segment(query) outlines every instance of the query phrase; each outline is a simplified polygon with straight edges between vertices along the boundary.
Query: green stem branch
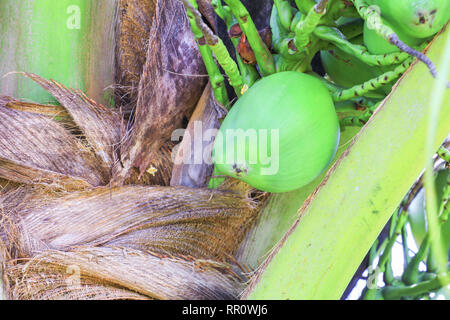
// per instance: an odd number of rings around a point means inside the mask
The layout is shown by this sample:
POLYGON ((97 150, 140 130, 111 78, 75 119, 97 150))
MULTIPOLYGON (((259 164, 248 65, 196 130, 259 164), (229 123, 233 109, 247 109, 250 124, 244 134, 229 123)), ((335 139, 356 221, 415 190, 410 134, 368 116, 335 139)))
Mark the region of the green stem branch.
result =
POLYGON ((415 297, 423 295, 429 292, 435 291, 445 286, 450 284, 450 274, 441 274, 443 275, 438 275, 432 279, 408 286, 402 287, 386 287, 382 289, 382 294, 385 299, 398 299, 406 297, 415 297))
POLYGON ((359 96, 364 96, 369 92, 380 88, 388 83, 393 81, 406 71, 413 62, 413 58, 410 57, 401 64, 394 69, 383 74, 360 85, 358 85, 348 89, 344 89, 336 91, 332 96, 335 102, 346 100, 359 96))
POLYGON ((314 7, 316 4, 314 0, 295 0, 296 5, 300 12, 304 15, 308 14, 308 13, 312 7, 314 7))
POLYGON ((295 29, 295 39, 294 43, 298 51, 303 51, 307 47, 311 40, 311 36, 318 25, 321 19, 326 12, 326 7, 329 0, 322 0, 312 7, 309 11, 305 18, 298 23, 295 29))
POLYGON ((230 8, 232 13, 236 17, 243 32, 247 38, 251 47, 255 54, 258 65, 262 75, 265 76, 275 73, 275 65, 273 57, 269 50, 261 38, 255 25, 249 13, 245 7, 240 0, 224 0, 230 8))
POLYGON ((437 153, 439 157, 445 161, 445 162, 450 163, 450 151, 448 150, 443 146, 441 146, 438 151, 437 153))
POLYGON ((401 63, 406 60, 409 56, 409 54, 405 52, 385 54, 386 55, 374 55, 370 54, 364 46, 354 44, 345 39, 343 35, 337 28, 333 28, 325 26, 319 26, 314 30, 314 34, 319 38, 333 44, 344 52, 353 56, 370 66, 387 66, 401 63))
POLYGON ((381 271, 382 269, 384 272, 386 264, 390 258, 391 254, 392 248, 396 241, 396 238, 401 234, 401 230, 405 224, 408 220, 408 216, 407 212, 402 211, 400 207, 401 212, 398 218, 398 220, 393 233, 392 232, 392 236, 390 236, 386 246, 380 259, 378 263, 378 267, 379 267, 381 271))
MULTIPOLYGON (((240 71, 243 82, 250 88, 259 77, 258 71, 257 71, 255 66, 244 63, 241 58, 237 50, 237 46, 239 45, 239 38, 232 37, 231 40, 233 44, 235 51, 236 60, 240 71)), ((223 6, 220 0, 212 0, 211 4, 214 9, 216 13, 225 23, 228 31, 236 24, 238 23, 236 19, 228 6, 223 6)))
POLYGON ((277 10, 280 22, 285 30, 289 30, 294 15, 293 12, 293 8, 292 8, 289 0, 274 0, 274 4, 277 10))
MULTIPOLYGON (((204 62, 211 84, 214 95, 216 99, 221 105, 226 106, 229 104, 229 100, 225 85, 224 78, 221 73, 213 57, 212 52, 209 46, 204 42, 202 30, 198 27, 196 23, 195 18, 191 12, 187 10, 187 15, 190 22, 190 26, 198 45, 200 53, 204 62)), ((195 0, 190 0, 192 6, 196 9, 198 8, 197 4, 195 0)))
MULTIPOLYGON (((194 21, 197 28, 202 32, 204 40, 214 54, 218 62, 224 70, 229 78, 229 83, 234 89, 237 96, 240 97, 243 83, 242 82, 242 78, 236 63, 231 57, 221 39, 217 37, 203 21, 200 13, 194 5, 188 0, 182 0, 189 14, 194 21)), ((193 1, 195 4, 195 0, 190 0, 193 1)))
POLYGON ((408 264, 402 276, 402 280, 405 284, 410 285, 418 282, 419 276, 419 266, 420 262, 425 260, 429 249, 430 241, 430 237, 427 235, 421 244, 418 252, 414 256, 408 264))

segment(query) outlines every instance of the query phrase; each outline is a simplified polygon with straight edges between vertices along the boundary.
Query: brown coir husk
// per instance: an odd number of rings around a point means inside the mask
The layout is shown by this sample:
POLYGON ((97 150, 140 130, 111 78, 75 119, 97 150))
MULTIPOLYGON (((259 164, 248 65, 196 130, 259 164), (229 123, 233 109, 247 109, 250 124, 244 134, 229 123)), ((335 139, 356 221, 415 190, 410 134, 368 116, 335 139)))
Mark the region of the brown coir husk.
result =
POLYGON ((162 145, 169 140, 174 130, 182 128, 183 118, 189 118, 202 94, 207 82, 207 73, 194 37, 190 29, 190 25, 182 2, 177 0, 158 0, 154 19, 151 26, 145 62, 138 87, 138 94, 133 125, 123 136, 120 147, 120 163, 116 162, 113 171, 113 184, 117 186, 123 185, 125 180, 130 176, 134 168, 138 168, 140 174, 144 174, 150 167, 162 145), (145 154, 140 150, 146 150, 145 154))
MULTIPOLYGON (((24 203, 17 203, 12 214, 7 215, 21 232, 21 236, 10 243, 19 243, 17 251, 22 252, 21 256, 31 256, 36 252, 49 248, 54 249, 68 250, 74 247, 89 245, 115 245, 131 247, 138 249, 194 256, 200 258, 212 258, 225 261, 241 240, 242 234, 254 217, 255 204, 249 199, 241 194, 225 191, 176 187, 138 186, 125 186, 120 188, 98 188, 89 191, 72 193, 61 197, 38 192, 31 193, 24 203)), ((2 196, 11 198, 13 192, 24 192, 20 188, 2 196)))
MULTIPOLYGON (((0 111, 4 120, 1 146, 5 147, 0 153, 0 175, 17 182, 45 185, 66 190, 80 190, 95 186, 107 185, 111 178, 111 170, 115 162, 119 161, 118 150, 122 139, 121 132, 125 125, 119 114, 91 100, 78 90, 70 89, 55 81, 44 79, 35 74, 21 73, 39 84, 60 102, 61 106, 39 104, 19 101, 11 97, 0 95, 0 111), (21 123, 17 129, 15 123, 21 123), (18 143, 22 148, 16 148, 18 143), (43 157, 48 154, 47 160, 43 157)), ((139 174, 137 168, 132 168, 124 184, 169 185, 173 166, 172 151, 175 144, 168 140, 157 152, 151 164, 156 172, 139 174)))
POLYGON ((178 187, 138 186, 126 186, 119 188, 98 188, 89 191, 54 194, 41 189, 28 190, 22 187, 0 194, 0 208, 4 208, 0 225, 0 234, 8 297, 13 298, 68 298, 123 298, 162 298, 199 299, 236 298, 243 285, 244 278, 234 273, 238 270, 232 256, 257 215, 257 204, 242 193, 227 191, 178 187), (78 270, 83 289, 66 286, 60 284, 74 274, 66 272, 69 267, 78 270), (40 283, 45 278, 45 284, 40 283))
MULTIPOLYGON (((120 0, 116 33, 117 47, 116 57, 117 87, 126 90, 129 105, 134 111, 134 116, 125 120, 121 108, 111 109, 95 102, 80 91, 30 73, 21 73, 39 84, 56 98, 62 106, 49 106, 19 101, 11 97, 0 96, 0 261, 4 288, 8 299, 237 299, 244 287, 248 270, 235 261, 234 254, 254 221, 265 196, 256 194, 248 185, 228 179, 218 190, 184 187, 184 182, 168 187, 172 176, 172 151, 175 143, 169 142, 173 130, 180 128, 184 120, 189 120, 207 82, 206 72, 182 4, 179 0, 120 0)), ((208 99, 209 111, 199 108, 198 118, 215 125, 216 116, 208 99)), ((196 186, 204 186, 210 167, 203 166, 207 169, 196 170, 196 186)), ((182 168, 179 178, 193 171, 188 166, 182 168)), ((212 14, 205 16, 213 26, 212 14)))
POLYGON ((243 288, 242 279, 232 271, 228 265, 212 261, 190 259, 183 257, 163 256, 149 252, 138 251, 129 248, 99 247, 84 247, 71 252, 55 251, 46 251, 20 264, 6 265, 5 279, 8 287, 7 298, 24 300, 59 299, 69 300, 78 299, 101 300, 124 299, 134 300, 153 299, 236 299, 243 288))
POLYGON ((138 88, 141 76, 142 70, 146 60, 146 55, 150 31, 156 11, 156 6, 157 0, 119 0, 117 21, 116 26, 116 78, 117 85, 115 89, 116 103, 120 106, 126 114, 129 114, 137 102, 138 88))

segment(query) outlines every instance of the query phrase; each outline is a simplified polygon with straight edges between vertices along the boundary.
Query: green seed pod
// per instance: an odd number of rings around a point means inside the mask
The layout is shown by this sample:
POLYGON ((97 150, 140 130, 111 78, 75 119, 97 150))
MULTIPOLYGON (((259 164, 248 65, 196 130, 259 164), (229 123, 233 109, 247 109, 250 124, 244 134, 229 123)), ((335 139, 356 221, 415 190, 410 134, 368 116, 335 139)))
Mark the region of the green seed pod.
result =
POLYGON ((319 175, 329 164, 334 156, 339 142, 339 123, 330 94, 325 86, 313 76, 294 71, 275 73, 255 83, 235 104, 223 122, 215 141, 213 151, 213 157, 216 168, 221 174, 237 178, 261 190, 268 192, 287 192, 306 185, 319 175))
POLYGON ((450 18, 450 0, 369 0, 366 2, 370 5, 374 5, 379 7, 381 15, 384 18, 390 23, 412 37, 423 39, 430 37, 440 30, 450 18))
MULTIPOLYGON (((363 83, 378 76, 383 73, 381 67, 372 67, 359 60, 359 59, 347 53, 336 47, 331 50, 321 50, 321 60, 325 71, 331 80, 338 85, 345 88, 349 88, 363 83)), ((390 92, 392 88, 392 85, 387 85, 374 91, 383 94, 390 92)), ((351 40, 352 43, 361 45, 363 42, 363 36, 361 35, 351 40)))
MULTIPOLYGON (((367 22, 364 22, 364 29, 363 33, 364 37, 364 44, 367 48, 370 53, 379 55, 384 54, 392 53, 401 51, 398 47, 391 44, 381 36, 373 29, 369 28, 367 22)), ((408 34, 401 31, 401 29, 395 27, 382 19, 383 23, 384 24, 392 29, 396 33, 400 40, 409 46, 413 47, 418 45, 422 43, 424 39, 420 39, 409 36, 408 34)))
MULTIPOLYGON (((351 87, 369 80, 375 77, 370 67, 355 57, 342 51, 342 50, 336 47, 336 48, 321 51, 321 60, 324 68, 329 77, 338 85, 344 87, 351 87)), ((362 44, 362 36, 352 39, 352 43, 357 44, 362 44)))

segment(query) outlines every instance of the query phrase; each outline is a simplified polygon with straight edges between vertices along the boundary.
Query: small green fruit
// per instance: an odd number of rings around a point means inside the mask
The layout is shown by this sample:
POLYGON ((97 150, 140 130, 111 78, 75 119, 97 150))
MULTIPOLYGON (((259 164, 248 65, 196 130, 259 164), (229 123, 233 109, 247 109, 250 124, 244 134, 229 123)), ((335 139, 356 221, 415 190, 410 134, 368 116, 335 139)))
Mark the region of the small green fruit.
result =
MULTIPOLYGON (((369 66, 352 55, 346 53, 338 48, 332 48, 334 49, 320 51, 322 64, 327 74, 333 82, 340 86, 348 88, 361 84, 375 77, 372 67, 369 66)), ((364 41, 362 35, 352 40, 352 43, 361 45, 364 41)))
POLYGON ((423 39, 430 37, 437 33, 445 24, 450 18, 450 0, 367 0, 368 4, 371 5, 378 6, 382 17, 398 29, 400 29, 411 37, 423 39))
POLYGON ((215 167, 221 173, 241 180, 258 189, 268 192, 285 192, 297 189, 309 183, 315 178, 328 166, 335 154, 339 140, 339 124, 332 99, 326 87, 316 77, 298 72, 290 71, 273 74, 258 81, 237 101, 223 122, 214 143, 213 156, 215 167))
MULTIPOLYGON (((400 52, 401 50, 397 47, 391 44, 381 36, 374 30, 368 27, 367 21, 365 22, 363 36, 364 34, 364 44, 368 50, 372 54, 379 55, 400 52)), ((423 40, 412 37, 405 33, 401 31, 401 29, 396 28, 387 22, 382 19, 383 23, 388 26, 396 33, 400 40, 409 46, 416 46, 423 42, 423 40)))

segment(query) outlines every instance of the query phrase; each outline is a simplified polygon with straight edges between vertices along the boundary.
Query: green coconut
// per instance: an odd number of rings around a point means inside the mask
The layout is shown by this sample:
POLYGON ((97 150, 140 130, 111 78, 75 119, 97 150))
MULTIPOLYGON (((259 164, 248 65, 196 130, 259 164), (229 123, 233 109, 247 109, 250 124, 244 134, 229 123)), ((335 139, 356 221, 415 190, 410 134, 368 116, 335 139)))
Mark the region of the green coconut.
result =
MULTIPOLYGON (((363 35, 364 39, 364 44, 368 50, 372 54, 379 55, 393 53, 402 51, 398 47, 394 46, 377 33, 374 29, 369 28, 368 24, 369 23, 365 22, 363 35)), ((383 23, 388 26, 396 33, 400 40, 409 46, 416 46, 422 43, 423 39, 414 38, 401 30, 400 28, 396 28, 392 25, 382 19, 383 23)))
POLYGON ((382 17, 399 30, 401 29, 403 33, 415 38, 424 39, 432 36, 440 30, 450 18, 450 0, 367 0, 368 4, 379 8, 382 17))
POLYGON ((309 183, 327 168, 334 156, 339 142, 339 122, 330 93, 320 80, 313 76, 293 71, 274 74, 262 79, 255 84, 238 100, 224 120, 214 143, 213 157, 217 172, 239 179, 262 191, 271 192, 285 192, 297 189, 309 183))
MULTIPOLYGON (((321 60, 324 68, 327 74, 334 83, 340 86, 348 88, 361 84, 375 77, 375 74, 372 67, 366 64, 357 58, 347 53, 336 47, 329 50, 321 50, 321 60)), ((353 44, 363 45, 363 37, 362 35, 352 40, 353 44)))

